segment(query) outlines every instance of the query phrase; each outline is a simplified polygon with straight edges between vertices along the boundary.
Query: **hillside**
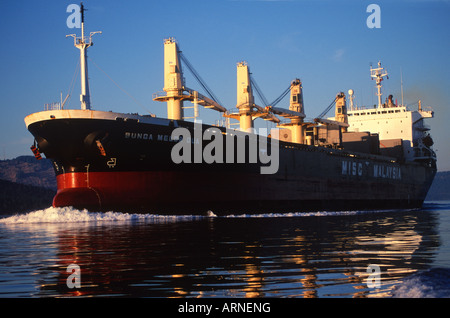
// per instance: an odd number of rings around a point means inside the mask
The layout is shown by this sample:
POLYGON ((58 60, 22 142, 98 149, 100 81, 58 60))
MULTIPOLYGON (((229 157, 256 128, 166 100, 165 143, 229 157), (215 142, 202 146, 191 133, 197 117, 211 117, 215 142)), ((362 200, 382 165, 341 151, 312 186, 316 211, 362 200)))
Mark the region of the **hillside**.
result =
POLYGON ((11 160, 0 160, 0 214, 8 214, 24 212, 50 207, 56 191, 56 179, 51 161, 47 159, 37 160, 32 156, 21 156, 11 160))
POLYGON ((55 190, 16 183, 4 180, 0 180, 0 214, 11 214, 47 208, 51 206, 53 198, 56 192, 55 190))
POLYGON ((0 179, 17 183, 52 189, 56 190, 56 179, 51 161, 47 159, 36 160, 34 156, 21 156, 11 160, 0 160, 0 179))

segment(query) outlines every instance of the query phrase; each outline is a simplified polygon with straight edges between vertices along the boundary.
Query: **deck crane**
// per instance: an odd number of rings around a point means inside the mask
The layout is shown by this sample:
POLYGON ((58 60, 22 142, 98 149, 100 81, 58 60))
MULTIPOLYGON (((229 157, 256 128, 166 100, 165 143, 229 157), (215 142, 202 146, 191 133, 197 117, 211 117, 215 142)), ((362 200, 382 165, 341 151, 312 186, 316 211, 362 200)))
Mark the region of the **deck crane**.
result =
POLYGON ((295 137, 293 141, 299 143, 303 142, 303 134, 302 130, 304 114, 303 107, 303 102, 300 79, 296 79, 281 95, 270 104, 267 101, 249 70, 249 68, 246 62, 239 62, 237 65, 237 104, 238 112, 227 112, 222 116, 235 119, 240 122, 240 129, 247 132, 253 128, 253 119, 260 118, 277 123, 279 127, 289 127, 295 137), (289 109, 274 107, 291 91, 291 100, 289 109), (265 106, 264 108, 255 104, 253 93, 253 87, 265 106), (284 117, 291 120, 289 124, 282 124, 278 116, 284 117))
POLYGON ((314 122, 318 124, 339 126, 341 128, 342 132, 346 132, 349 126, 348 122, 346 102, 345 95, 342 91, 336 95, 336 97, 331 103, 319 116, 314 119, 314 122), (333 120, 323 118, 335 105, 335 119, 333 120))
POLYGON ((180 54, 177 43, 174 38, 170 38, 164 40, 164 92, 160 92, 153 94, 153 100, 158 101, 167 101, 167 111, 169 119, 177 120, 181 120, 184 118, 183 101, 188 100, 194 102, 194 106, 198 104, 211 109, 221 112, 226 112, 226 108, 221 105, 214 98, 209 98, 201 94, 197 91, 190 89, 185 86, 180 59, 184 61, 187 67, 195 72, 194 76, 201 84, 210 95, 211 91, 201 79, 190 64, 185 57, 180 54))
MULTIPOLYGON (((272 113, 289 119, 293 117, 300 117, 305 118, 304 112, 297 109, 291 108, 291 106, 289 110, 283 108, 275 107, 290 91, 293 85, 299 85, 301 80, 297 79, 273 102, 269 104, 267 100, 264 96, 261 90, 254 79, 251 75, 251 82, 261 100, 264 103, 266 110, 272 113)), ((301 104, 303 105, 303 101, 301 104)))
MULTIPOLYGON (((261 90, 257 84, 253 76, 250 75, 251 82, 252 86, 255 90, 263 103, 266 111, 286 118, 299 117, 305 118, 303 111, 303 101, 298 103, 301 103, 301 107, 296 106, 292 106, 289 110, 284 108, 274 107, 297 85, 301 85, 300 79, 297 79, 291 83, 291 85, 276 99, 272 103, 268 103, 267 99, 266 99, 261 90)), ((299 95, 299 91, 294 98, 295 100, 299 95)), ((299 99, 302 97, 298 97, 299 99)))
POLYGON ((253 121, 258 118, 279 123, 280 121, 274 114, 266 110, 267 109, 254 103, 253 87, 249 69, 248 64, 244 61, 241 62, 237 63, 237 102, 236 106, 239 111, 229 111, 223 114, 224 117, 238 120, 240 124, 240 130, 243 131, 250 132, 254 129, 253 121))
POLYGON ((332 130, 337 129, 342 132, 346 132, 348 126, 345 96, 343 93, 339 93, 329 106, 312 122, 304 122, 305 115, 304 112, 303 97, 301 81, 297 79, 292 82, 289 90, 285 91, 273 104, 274 105, 278 102, 290 91, 291 93, 289 110, 272 106, 268 106, 268 111, 286 118, 290 119, 290 122, 277 124, 277 127, 290 131, 290 142, 304 144, 308 128, 313 128, 313 134, 317 136, 319 125, 325 126, 326 130, 330 129, 332 130), (336 111, 335 120, 331 120, 322 118, 336 105, 336 111))
POLYGON ((277 115, 290 119, 301 119, 305 118, 303 103, 302 88, 300 79, 295 79, 287 89, 273 102, 267 107, 268 110, 277 115), (278 107, 274 107, 291 91, 291 97, 289 109, 282 108, 278 107))
POLYGON ((272 104, 273 105, 267 107, 269 111, 277 115, 281 116, 285 118, 290 119, 290 122, 282 123, 278 124, 277 127, 289 130, 291 133, 291 142, 300 144, 304 143, 305 126, 309 125, 308 123, 304 123, 305 116, 304 111, 303 98, 302 87, 300 79, 295 79, 291 84, 288 89, 283 92, 281 96, 276 99, 272 104), (275 107, 290 91, 290 100, 289 109, 275 107))

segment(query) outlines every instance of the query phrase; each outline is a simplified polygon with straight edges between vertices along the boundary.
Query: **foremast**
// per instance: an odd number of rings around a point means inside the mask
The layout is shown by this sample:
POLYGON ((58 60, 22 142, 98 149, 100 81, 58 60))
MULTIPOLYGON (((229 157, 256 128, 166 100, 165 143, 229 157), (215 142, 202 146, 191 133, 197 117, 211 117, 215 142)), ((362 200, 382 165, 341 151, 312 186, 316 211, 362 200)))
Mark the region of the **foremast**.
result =
POLYGON ((83 3, 80 4, 81 24, 81 37, 78 37, 74 34, 66 35, 66 37, 74 37, 74 46, 80 50, 80 61, 81 93, 80 95, 81 109, 86 110, 91 110, 90 94, 88 74, 87 55, 87 48, 93 45, 92 38, 93 35, 99 33, 101 35, 102 31, 90 32, 89 37, 85 36, 84 25, 84 8, 83 3))

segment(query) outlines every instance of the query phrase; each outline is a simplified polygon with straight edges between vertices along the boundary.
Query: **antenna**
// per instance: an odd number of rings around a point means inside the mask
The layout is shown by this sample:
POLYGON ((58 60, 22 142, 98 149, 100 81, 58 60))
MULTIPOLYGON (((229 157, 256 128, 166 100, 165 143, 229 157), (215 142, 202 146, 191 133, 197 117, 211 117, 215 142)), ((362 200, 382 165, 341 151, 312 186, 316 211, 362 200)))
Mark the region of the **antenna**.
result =
POLYGON ((83 24, 84 22, 84 9, 85 11, 84 6, 82 1, 80 4, 81 21, 83 24))
POLYGON ((401 75, 400 73, 401 77, 401 96, 402 106, 404 105, 404 101, 403 86, 403 80, 402 71, 402 67, 401 69, 401 75))

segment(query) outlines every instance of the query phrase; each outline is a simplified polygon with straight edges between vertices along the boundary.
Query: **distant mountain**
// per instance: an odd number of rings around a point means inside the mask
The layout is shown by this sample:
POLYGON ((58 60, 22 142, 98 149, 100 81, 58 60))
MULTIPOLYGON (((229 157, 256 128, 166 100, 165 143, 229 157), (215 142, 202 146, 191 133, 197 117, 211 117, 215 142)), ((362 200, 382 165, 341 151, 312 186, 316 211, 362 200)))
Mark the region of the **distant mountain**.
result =
POLYGON ((0 160, 0 179, 6 180, 17 183, 52 189, 57 190, 55 175, 51 161, 47 159, 36 160, 34 156, 21 156, 11 160, 0 160))
POLYGON ((450 171, 445 171, 447 172, 438 172, 428 193, 426 200, 429 201, 435 201, 450 200, 450 171))
POLYGON ((0 160, 0 214, 10 214, 46 208, 51 206, 53 198, 56 192, 56 180, 55 175, 51 161, 47 159, 36 160, 34 156, 21 156, 11 160, 0 160))

